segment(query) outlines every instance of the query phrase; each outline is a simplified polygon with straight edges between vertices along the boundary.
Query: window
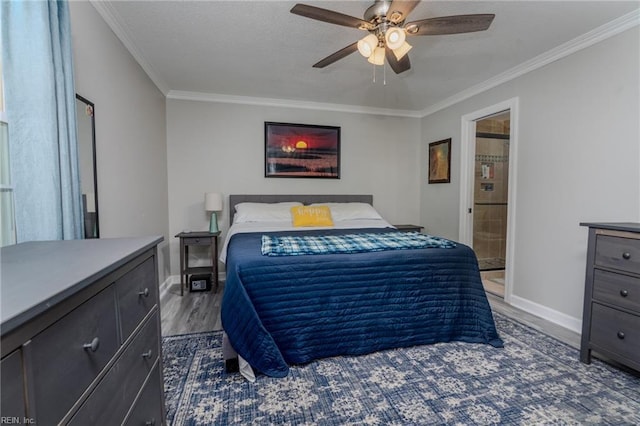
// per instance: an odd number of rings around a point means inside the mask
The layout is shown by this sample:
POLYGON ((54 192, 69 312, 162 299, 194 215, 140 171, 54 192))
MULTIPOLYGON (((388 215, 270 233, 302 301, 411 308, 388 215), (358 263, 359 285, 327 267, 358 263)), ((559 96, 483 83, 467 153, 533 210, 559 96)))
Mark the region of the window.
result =
MULTIPOLYGON (((16 240, 15 220, 13 198, 13 187, 11 184, 11 180, 9 154, 9 138, 8 121, 4 109, 4 95, 3 91, 2 78, 0 78, 0 246, 15 244, 16 240)), ((1 76, 2 65, 0 61, 0 74, 1 76)))

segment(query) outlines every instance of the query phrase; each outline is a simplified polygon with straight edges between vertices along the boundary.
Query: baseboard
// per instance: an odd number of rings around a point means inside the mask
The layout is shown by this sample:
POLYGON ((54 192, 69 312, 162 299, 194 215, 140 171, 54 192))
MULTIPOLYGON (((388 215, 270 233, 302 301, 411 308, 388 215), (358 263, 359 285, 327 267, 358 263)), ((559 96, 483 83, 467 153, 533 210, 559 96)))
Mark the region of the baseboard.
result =
POLYGON ((581 335, 582 329, 582 320, 568 315, 532 301, 511 294, 510 303, 511 305, 531 314, 538 316, 581 335))
POLYGON ((163 283, 161 283, 159 287, 160 293, 161 294, 174 284, 180 283, 179 282, 179 277, 177 276, 168 276, 163 283))

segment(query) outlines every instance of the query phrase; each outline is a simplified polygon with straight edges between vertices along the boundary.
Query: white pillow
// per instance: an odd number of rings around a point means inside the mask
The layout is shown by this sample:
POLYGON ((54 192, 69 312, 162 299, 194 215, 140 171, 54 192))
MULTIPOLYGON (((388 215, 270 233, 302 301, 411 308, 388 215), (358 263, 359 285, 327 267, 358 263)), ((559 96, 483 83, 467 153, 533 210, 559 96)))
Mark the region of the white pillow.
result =
POLYGON ((267 221, 271 222, 278 221, 286 221, 291 222, 291 207, 303 205, 299 202, 264 203, 244 202, 238 204, 235 206, 234 223, 253 222, 258 222, 267 221))
POLYGON ((335 221, 375 219, 383 219, 381 215, 369 204, 360 202, 350 202, 346 203, 316 203, 311 205, 326 205, 330 207, 332 219, 335 221))

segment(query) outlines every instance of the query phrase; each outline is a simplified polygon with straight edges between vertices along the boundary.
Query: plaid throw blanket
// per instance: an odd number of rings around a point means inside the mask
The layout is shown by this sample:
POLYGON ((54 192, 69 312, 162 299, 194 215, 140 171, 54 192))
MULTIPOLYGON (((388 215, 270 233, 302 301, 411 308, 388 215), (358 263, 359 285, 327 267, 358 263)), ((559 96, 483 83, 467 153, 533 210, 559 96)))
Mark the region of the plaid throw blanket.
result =
POLYGON ((262 242, 261 249, 262 255, 271 256, 287 256, 319 254, 355 253, 392 250, 434 248, 455 248, 456 244, 449 240, 416 232, 390 232, 388 233, 372 233, 337 235, 315 236, 278 236, 262 235, 262 242))

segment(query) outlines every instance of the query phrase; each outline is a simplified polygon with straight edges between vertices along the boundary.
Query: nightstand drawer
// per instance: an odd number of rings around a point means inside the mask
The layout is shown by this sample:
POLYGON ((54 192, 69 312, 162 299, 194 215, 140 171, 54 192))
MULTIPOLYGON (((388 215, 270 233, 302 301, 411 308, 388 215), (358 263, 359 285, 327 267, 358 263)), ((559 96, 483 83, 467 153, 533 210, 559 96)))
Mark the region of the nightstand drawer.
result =
POLYGON ((211 238, 209 237, 185 237, 184 240, 184 245, 197 246, 207 246, 211 245, 211 238))
POLYGON ((602 235, 598 235, 596 244, 595 265, 633 273, 640 274, 640 239, 636 239, 619 237, 602 235))
POLYGON ((599 301, 640 313, 640 278, 621 274, 614 273, 598 269, 594 269, 593 299, 599 301))
POLYGON ((115 297, 115 290, 113 286, 109 286, 45 330, 33 338, 28 346, 30 350, 33 382, 32 389, 35 399, 35 409, 38 419, 38 424, 57 424, 111 359, 118 349, 115 297))
POLYGON ((155 282, 156 278, 154 257, 151 257, 117 280, 115 284, 118 301, 121 329, 122 343, 124 343, 138 324, 158 302, 158 283, 155 282))
POLYGON ((591 341, 593 344, 637 363, 640 362, 640 316, 630 314, 610 308, 594 303, 592 309, 591 341))

